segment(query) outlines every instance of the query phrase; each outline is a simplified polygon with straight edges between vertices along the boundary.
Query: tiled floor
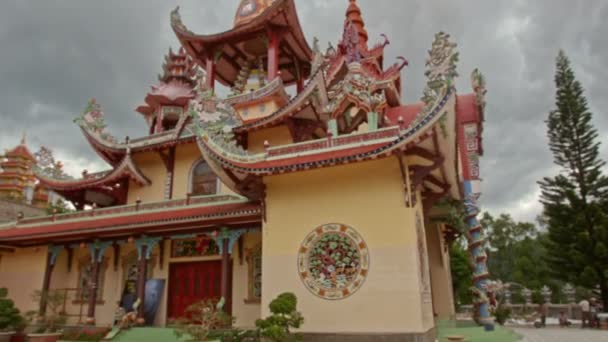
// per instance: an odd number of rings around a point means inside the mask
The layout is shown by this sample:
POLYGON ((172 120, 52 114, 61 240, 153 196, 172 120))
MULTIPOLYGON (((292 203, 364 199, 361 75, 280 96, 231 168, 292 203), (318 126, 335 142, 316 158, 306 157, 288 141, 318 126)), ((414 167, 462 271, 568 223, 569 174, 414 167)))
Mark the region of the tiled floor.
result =
POLYGON ((542 329, 527 328, 523 329, 513 329, 520 335, 524 336, 523 342, 608 342, 608 331, 604 330, 595 330, 575 328, 544 328, 542 329))

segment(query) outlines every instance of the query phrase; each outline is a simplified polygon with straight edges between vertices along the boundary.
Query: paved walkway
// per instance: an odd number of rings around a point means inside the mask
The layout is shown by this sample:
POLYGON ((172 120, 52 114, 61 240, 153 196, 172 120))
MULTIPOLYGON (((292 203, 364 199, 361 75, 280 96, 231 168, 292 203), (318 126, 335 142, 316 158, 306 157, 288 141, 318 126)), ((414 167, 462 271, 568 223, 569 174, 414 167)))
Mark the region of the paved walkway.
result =
POLYGON ((551 327, 540 329, 530 328, 513 329, 520 335, 524 336, 523 342, 608 342, 608 331, 604 330, 594 330, 575 328, 554 328, 551 327))

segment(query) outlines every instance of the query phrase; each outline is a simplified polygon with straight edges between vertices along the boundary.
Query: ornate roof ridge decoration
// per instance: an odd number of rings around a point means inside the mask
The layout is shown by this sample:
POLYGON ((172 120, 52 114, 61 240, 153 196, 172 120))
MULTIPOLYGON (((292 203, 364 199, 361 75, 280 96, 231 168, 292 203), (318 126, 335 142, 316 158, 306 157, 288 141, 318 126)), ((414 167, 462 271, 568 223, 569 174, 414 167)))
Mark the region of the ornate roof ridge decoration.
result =
POLYGON ((329 94, 330 101, 325 108, 324 112, 331 113, 333 118, 342 113, 345 108, 345 103, 354 103, 358 107, 364 109, 368 112, 382 112, 387 105, 386 97, 384 93, 374 94, 379 88, 380 80, 377 79, 365 72, 359 63, 353 62, 348 65, 348 72, 344 79, 337 83, 330 89, 329 94))
POLYGON ((485 97, 487 92, 485 78, 481 72, 477 68, 472 71, 471 77, 471 84, 475 94, 476 98, 477 104, 481 110, 482 114, 484 112, 486 105, 486 101, 485 97))
POLYGON ((457 44, 450 41, 450 35, 442 31, 436 34, 428 57, 425 64, 427 69, 424 73, 428 80, 421 99, 425 104, 425 106, 413 122, 415 123, 422 119, 436 104, 438 100, 442 98, 446 92, 454 88, 454 79, 459 76, 455 66, 459 58, 459 54, 456 50, 457 44))
POLYGON ((145 176, 133 161, 130 153, 127 153, 119 165, 114 169, 96 173, 90 174, 83 172, 83 178, 74 180, 76 179, 55 178, 37 170, 36 175, 43 184, 52 190, 58 191, 73 190, 97 187, 106 186, 114 186, 119 180, 128 178, 140 186, 147 186, 151 185, 151 181, 145 176))
POLYGON ((253 154, 241 151, 237 153, 225 148, 205 134, 205 129, 199 129, 197 142, 206 159, 211 158, 223 167, 242 174, 265 175, 331 166, 389 156, 396 150, 403 150, 418 143, 422 137, 434 134, 432 128, 446 112, 444 107, 455 97, 456 91, 453 85, 454 79, 457 75, 456 64, 458 57, 455 44, 449 41, 449 35, 441 32, 436 35, 430 52, 425 75, 429 78, 423 99, 426 103, 414 122, 406 127, 395 126, 362 135, 348 135, 316 140, 304 143, 281 146, 283 150, 287 151, 296 146, 300 147, 295 152, 270 156, 272 148, 263 153, 253 154), (342 141, 346 143, 335 143, 342 141))

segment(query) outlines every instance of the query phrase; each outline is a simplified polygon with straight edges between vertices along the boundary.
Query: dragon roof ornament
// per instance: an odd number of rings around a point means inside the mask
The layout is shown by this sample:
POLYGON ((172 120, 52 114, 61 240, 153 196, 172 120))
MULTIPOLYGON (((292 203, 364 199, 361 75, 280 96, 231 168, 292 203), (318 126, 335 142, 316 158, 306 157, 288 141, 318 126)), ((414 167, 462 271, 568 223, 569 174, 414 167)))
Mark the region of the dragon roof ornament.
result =
POLYGON ((421 99, 425 104, 415 121, 416 122, 422 119, 430 111, 436 106, 436 102, 441 100, 449 90, 453 88, 454 79, 459 75, 456 69, 456 64, 459 58, 459 54, 456 49, 457 44, 450 41, 450 35, 443 32, 440 32, 435 35, 431 50, 428 51, 429 55, 426 61, 426 68, 425 75, 428 80, 421 99))
MULTIPOLYGON (((197 95, 196 99, 192 100, 189 105, 189 115, 192 119, 192 127, 198 138, 208 141, 210 140, 224 150, 237 155, 246 155, 247 153, 242 147, 237 144, 236 138, 233 129, 242 124, 238 118, 238 114, 231 105, 220 99, 215 96, 212 91, 207 88, 203 79, 201 77, 197 91, 197 95)), ((202 73, 198 74, 203 77, 202 73)))
POLYGON ((351 63, 349 66, 349 71, 345 78, 332 87, 330 94, 331 101, 327 104, 325 111, 332 114, 343 102, 346 97, 357 102, 357 105, 364 108, 369 111, 376 111, 378 107, 386 104, 386 97, 384 93, 380 93, 372 94, 377 81, 373 78, 363 73, 358 63, 351 63))
POLYGON ((117 141, 115 137, 114 137, 106 131, 107 125, 105 122, 104 114, 100 106, 93 97, 88 103, 85 109, 80 116, 75 119, 74 122, 84 129, 92 133, 97 135, 107 142, 116 143, 117 141))
POLYGON ((476 95, 477 105, 481 108, 482 112, 485 108, 486 104, 485 96, 487 92, 485 78, 481 72, 477 68, 472 71, 471 77, 471 81, 472 87, 476 95))

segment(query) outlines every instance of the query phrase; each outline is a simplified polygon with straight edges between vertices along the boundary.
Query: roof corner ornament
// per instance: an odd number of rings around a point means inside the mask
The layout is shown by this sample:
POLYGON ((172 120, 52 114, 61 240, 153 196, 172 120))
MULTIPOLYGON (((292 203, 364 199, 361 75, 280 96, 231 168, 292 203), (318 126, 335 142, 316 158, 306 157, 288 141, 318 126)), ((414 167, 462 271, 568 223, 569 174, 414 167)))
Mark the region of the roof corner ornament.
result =
POLYGON ((386 34, 382 34, 380 35, 383 39, 384 37, 384 41, 381 46, 383 47, 383 48, 387 46, 391 43, 386 34))
POLYGON ((192 34, 192 32, 183 24, 180 13, 179 12, 180 6, 178 6, 173 10, 172 10, 170 15, 171 25, 174 29, 178 29, 181 31, 186 32, 192 34))
POLYGON ((472 87, 476 95, 476 101, 478 106, 484 111, 486 104, 485 96, 487 92, 486 86, 486 82, 485 78, 478 68, 473 70, 471 77, 471 81, 472 87))
POLYGON ((103 139, 107 141, 112 143, 116 143, 118 141, 113 136, 106 131, 107 126, 105 122, 105 117, 100 105, 97 103, 95 98, 92 98, 88 103, 81 115, 74 120, 74 122, 84 129, 92 133, 99 135, 103 139))
POLYGON ((406 58, 402 56, 398 56, 397 59, 401 61, 401 63, 398 63, 397 66, 398 70, 400 70, 401 71, 404 67, 409 66, 409 62, 406 58))

